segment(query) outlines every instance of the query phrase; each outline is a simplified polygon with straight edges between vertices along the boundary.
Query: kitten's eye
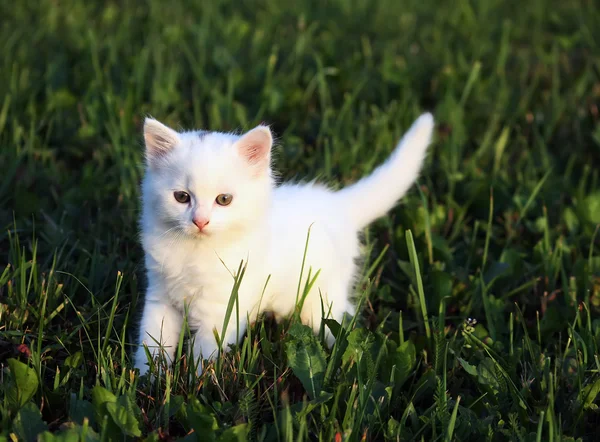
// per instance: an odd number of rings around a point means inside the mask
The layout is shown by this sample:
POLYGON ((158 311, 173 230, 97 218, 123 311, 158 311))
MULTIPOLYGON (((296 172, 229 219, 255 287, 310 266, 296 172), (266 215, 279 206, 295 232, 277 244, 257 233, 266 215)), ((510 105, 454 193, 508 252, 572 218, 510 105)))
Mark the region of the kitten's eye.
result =
POLYGON ((232 202, 233 196, 230 194, 221 194, 216 197, 216 203, 222 206, 226 206, 230 204, 232 202))
POLYGON ((174 193, 174 197, 176 200, 178 202, 183 204, 184 203, 189 203, 190 201, 190 197, 188 193, 181 191, 175 191, 174 193))

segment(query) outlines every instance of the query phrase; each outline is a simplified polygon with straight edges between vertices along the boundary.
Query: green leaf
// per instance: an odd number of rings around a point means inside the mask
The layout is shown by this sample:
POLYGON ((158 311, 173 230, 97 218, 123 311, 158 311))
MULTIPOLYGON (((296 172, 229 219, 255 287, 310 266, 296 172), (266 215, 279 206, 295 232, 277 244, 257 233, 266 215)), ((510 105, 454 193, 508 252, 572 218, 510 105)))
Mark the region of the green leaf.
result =
POLYGON ((286 351, 288 362, 296 377, 300 380, 311 399, 318 397, 321 391, 326 369, 326 356, 324 351, 310 327, 300 324, 294 324, 290 329, 288 334, 289 336, 286 346, 286 351))
POLYGON ((496 279, 504 275, 510 271, 510 264, 503 262, 493 262, 485 273, 483 278, 486 285, 488 285, 496 279))
POLYGON ((72 423, 66 423, 61 425, 61 428, 70 427, 54 434, 47 431, 38 436, 38 442, 94 442, 100 440, 99 435, 90 428, 78 425, 71 422, 72 423))
POLYGON ((74 422, 79 424, 83 424, 85 417, 89 420, 90 425, 95 426, 95 419, 94 406, 90 402, 83 400, 79 400, 74 393, 72 393, 70 402, 69 407, 69 418, 74 422))
POLYGON ((387 423, 386 434, 386 438, 389 439, 393 439, 398 438, 400 429, 400 423, 392 417, 390 417, 387 423))
POLYGON ((81 351, 79 351, 67 357, 64 364, 67 367, 73 368, 74 369, 78 367, 83 361, 83 355, 81 351))
POLYGON ((487 357, 477 366, 478 381, 480 384, 489 386, 495 391, 499 391, 500 387, 496 374, 495 364, 493 360, 487 357))
MULTIPOLYGON (((179 420, 189 428, 193 429, 198 441, 208 441, 206 442, 216 441, 216 430, 218 430, 218 423, 215 417, 207 408, 202 405, 196 397, 190 396, 188 399, 188 404, 180 409, 179 420)), ((194 436, 192 434, 188 436, 194 436)))
POLYGON ((116 403, 114 402, 110 402, 106 403, 107 410, 113 420, 126 435, 137 437, 141 436, 141 433, 138 420, 141 414, 139 409, 133 400, 127 395, 123 395, 118 398, 116 403))
POLYGON ((581 206, 584 210, 585 216, 590 223, 595 224, 600 224, 600 192, 596 192, 587 196, 581 206))
POLYGON ((39 381, 36 373, 34 369, 29 367, 25 364, 15 359, 9 359, 8 362, 13 383, 10 385, 6 394, 9 402, 14 408, 19 409, 33 398, 39 386, 39 381))
POLYGON ((246 442, 248 438, 247 438, 249 430, 248 424, 240 424, 226 430, 221 435, 217 440, 219 442, 246 442))
POLYGON ((571 232, 575 232, 579 228, 580 222, 579 218, 571 207, 566 207, 563 211, 563 220, 567 228, 571 232))
POLYGON ((586 386, 581 392, 580 399, 583 403, 583 408, 587 410, 592 407, 593 403, 600 392, 600 377, 594 383, 586 386))
POLYGON ((303 407, 298 411, 297 418, 301 418, 309 414, 313 410, 319 406, 328 402, 334 395, 328 392, 322 391, 319 397, 310 401, 305 406, 302 402, 298 404, 303 407))
POLYGON ((416 363, 416 349, 412 341, 406 341, 396 349, 395 356, 395 365, 396 371, 395 384, 401 386, 406 381, 416 363))
POLYGON ((143 442, 160 442, 161 440, 161 439, 156 431, 152 431, 154 432, 149 433, 145 439, 142 439, 143 442))
MULTIPOLYGON (((370 379, 378 374, 375 371, 376 362, 378 357, 379 351, 387 351, 384 341, 383 335, 374 333, 364 328, 352 330, 347 339, 348 345, 342 357, 344 365, 352 362, 356 362, 356 369, 360 371, 364 379, 370 379)), ((390 363, 394 362, 383 356, 381 367, 386 373, 384 377, 388 377, 391 371, 391 367, 390 363)))
POLYGON ((323 319, 324 324, 328 327, 333 336, 336 338, 340 336, 340 332, 342 328, 340 324, 336 321, 333 319, 323 319))
POLYGON ((104 388, 100 386, 95 386, 92 391, 92 402, 96 415, 97 421, 102 422, 103 417, 107 414, 107 410, 106 406, 110 403, 116 403, 117 399, 115 395, 104 388))
POLYGON ((451 296, 452 292, 452 277, 448 273, 438 270, 434 270, 430 272, 429 277, 432 285, 432 289, 436 302, 436 306, 440 303, 443 298, 451 296))
POLYGON ((463 359, 459 357, 457 359, 466 372, 471 375, 477 377, 478 375, 477 368, 473 365, 472 365, 463 359))
POLYGON ((413 401, 417 401, 421 398, 426 397, 432 394, 437 385, 437 377, 433 369, 429 368, 421 375, 418 381, 416 387, 412 390, 415 391, 413 401))
POLYGON ((500 257, 500 262, 505 263, 509 266, 507 270, 501 275, 504 278, 509 277, 514 278, 523 274, 525 266, 524 265, 523 260, 519 252, 514 249, 509 248, 503 251, 500 257))
POLYGON ((184 397, 179 395, 174 395, 170 397, 169 414, 169 418, 170 418, 177 414, 179 411, 184 405, 185 401, 184 402, 184 397))
MULTIPOLYGON (((445 237, 436 234, 432 234, 432 244, 433 248, 434 256, 439 257, 443 261, 447 262, 452 260, 453 252, 451 247, 449 243, 445 237)), ((440 204, 437 209, 438 218, 443 218, 445 223, 446 217, 446 211, 443 205, 440 204)))
POLYGON ((36 441, 39 434, 47 430, 47 425, 42 419, 41 412, 35 404, 28 402, 18 411, 16 416, 13 421, 13 432, 19 436, 19 440, 28 441, 36 441))
POLYGON ((104 429, 106 435, 113 439, 122 438, 123 429, 122 429, 120 424, 114 419, 112 415, 116 411, 114 407, 118 408, 117 397, 111 392, 100 386, 96 386, 92 391, 92 403, 94 407, 96 421, 100 423, 104 421, 104 417, 108 415, 108 420, 104 429), (111 406, 113 413, 109 412, 109 407, 112 403, 116 405, 111 406))
POLYGON ((352 360, 356 362, 360 360, 364 353, 369 353, 371 350, 375 341, 375 335, 367 329, 362 328, 358 328, 353 330, 348 336, 348 346, 343 356, 344 365, 352 360))
POLYGON ((399 260, 398 259, 397 263, 399 267, 406 276, 410 279, 412 285, 416 287, 416 280, 415 273, 413 267, 409 261, 399 260))

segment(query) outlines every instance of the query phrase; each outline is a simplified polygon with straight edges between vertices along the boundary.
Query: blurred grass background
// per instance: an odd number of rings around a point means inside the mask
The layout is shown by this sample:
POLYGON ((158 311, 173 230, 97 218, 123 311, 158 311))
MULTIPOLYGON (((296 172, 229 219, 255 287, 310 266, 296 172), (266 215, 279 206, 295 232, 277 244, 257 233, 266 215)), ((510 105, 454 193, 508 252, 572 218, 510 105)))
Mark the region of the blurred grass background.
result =
MULTIPOLYGON (((494 440, 579 436, 590 441, 597 426, 598 356, 600 293, 600 189, 598 185, 600 158, 600 7, 595 1, 376 1, 348 0, 283 2, 272 0, 207 2, 23 0, 17 3, 0 2, 0 273, 0 362, 16 356, 33 367, 42 386, 32 399, 50 430, 75 419, 69 412, 72 391, 84 402, 96 384, 117 394, 134 393, 146 418, 138 418, 143 434, 186 434, 174 416, 160 417, 159 396, 198 393, 222 428, 245 421, 251 438, 268 437, 283 407, 275 392, 292 389, 291 404, 302 408, 302 390, 288 368, 283 344, 276 343, 272 359, 265 357, 264 342, 285 335, 282 325, 258 325, 265 335, 252 353, 257 359, 245 371, 264 375, 255 386, 231 367, 199 381, 139 386, 137 378, 129 378, 127 357, 144 283, 137 225, 142 157, 141 123, 147 114, 177 128, 244 129, 265 120, 279 136, 276 165, 285 179, 317 177, 337 185, 353 182, 385 158, 412 120, 424 109, 434 112, 438 130, 422 178, 400 206, 368 232, 366 240, 372 267, 370 291, 359 322, 399 345, 411 336, 418 362, 411 372, 412 380, 397 388, 374 418, 347 416, 353 400, 342 395, 316 407, 326 422, 305 411, 292 427, 277 426, 277 437, 330 440, 337 433, 352 440, 366 434, 366 440, 433 440, 450 436, 494 440), (513 382, 527 406, 523 408, 511 393, 505 398, 463 368, 458 358, 480 367, 493 349, 504 384, 513 382), (429 318, 424 318, 405 231, 413 233, 429 318), (491 348, 474 348, 460 327, 468 316, 478 319, 477 336, 491 348), (439 398, 447 394, 450 401, 463 398, 451 433, 449 412, 439 398), (244 412, 244 394, 250 394, 262 413, 244 412), (56 369, 80 351, 80 362, 61 374, 56 369), (435 374, 431 390, 415 394, 430 371, 435 374), (440 336, 425 340, 422 330, 429 320, 440 336), (435 355, 447 354, 446 370, 435 363, 435 355), (273 365, 278 367, 280 390, 274 387, 273 365), (402 419, 411 408, 421 419, 402 419)), ((329 387, 331 392, 359 383, 347 360, 329 387)), ((4 402, 1 434, 16 432, 18 412, 4 402)), ((379 376, 381 390, 391 384, 379 376)), ((96 422, 95 432, 107 434, 96 422)))

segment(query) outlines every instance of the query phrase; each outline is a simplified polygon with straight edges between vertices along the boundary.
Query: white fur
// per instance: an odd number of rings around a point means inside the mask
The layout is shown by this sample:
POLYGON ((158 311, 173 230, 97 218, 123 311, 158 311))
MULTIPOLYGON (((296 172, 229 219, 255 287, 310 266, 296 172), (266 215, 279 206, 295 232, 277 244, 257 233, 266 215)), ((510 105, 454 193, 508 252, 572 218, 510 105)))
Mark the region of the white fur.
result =
MULTIPOLYGON (((390 158, 369 176, 336 193, 317 185, 285 184, 275 188, 270 168, 271 133, 262 125, 242 136, 210 132, 176 132, 154 120, 147 118, 144 129, 146 144, 147 169, 142 188, 143 213, 141 220, 142 240, 149 283, 141 322, 140 339, 154 353, 159 341, 169 359, 173 359, 187 306, 189 327, 195 329, 194 356, 215 357, 217 349, 213 329, 221 332, 236 272, 242 260, 248 264, 239 292, 240 331, 236 329, 235 311, 227 328, 225 343, 234 343, 245 331, 247 318, 255 318, 260 309, 274 312, 278 317, 289 315, 295 307, 308 229, 310 236, 302 282, 303 288, 309 269, 321 271, 303 306, 301 319, 319 331, 322 310, 321 297, 330 316, 341 323, 344 312, 355 313, 350 299, 357 270, 356 260, 359 256, 358 232, 393 207, 418 177, 432 134, 434 122, 431 114, 423 114, 407 132, 390 158), (233 201, 228 207, 215 204, 216 196, 223 193, 233 194, 233 201), (173 196, 173 191, 184 191, 192 195, 190 204, 178 203, 173 196), (210 219, 209 225, 201 232, 191 220, 194 215, 210 219), (260 300, 269 274, 270 279, 260 300)), ((145 351, 141 345, 135 356, 135 364, 142 374, 148 369, 145 351)))

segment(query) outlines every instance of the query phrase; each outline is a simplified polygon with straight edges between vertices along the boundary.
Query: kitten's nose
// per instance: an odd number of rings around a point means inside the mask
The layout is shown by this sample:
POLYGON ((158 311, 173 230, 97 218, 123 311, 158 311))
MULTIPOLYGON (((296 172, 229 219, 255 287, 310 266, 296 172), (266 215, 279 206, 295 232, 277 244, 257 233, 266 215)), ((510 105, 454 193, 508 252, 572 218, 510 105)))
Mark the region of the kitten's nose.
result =
POLYGON ((209 219, 205 218, 194 218, 193 221, 193 223, 197 226, 199 230, 203 230, 209 223, 209 219))

